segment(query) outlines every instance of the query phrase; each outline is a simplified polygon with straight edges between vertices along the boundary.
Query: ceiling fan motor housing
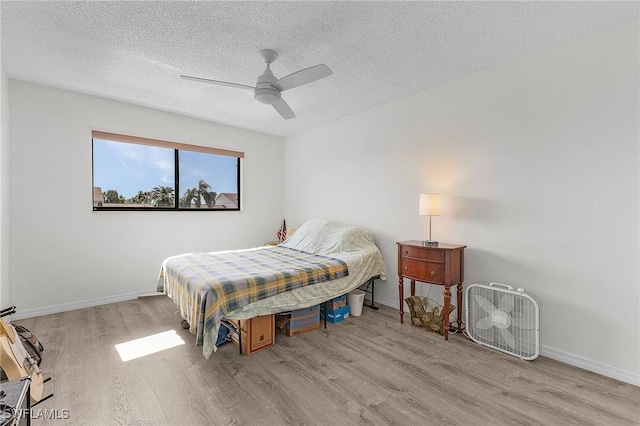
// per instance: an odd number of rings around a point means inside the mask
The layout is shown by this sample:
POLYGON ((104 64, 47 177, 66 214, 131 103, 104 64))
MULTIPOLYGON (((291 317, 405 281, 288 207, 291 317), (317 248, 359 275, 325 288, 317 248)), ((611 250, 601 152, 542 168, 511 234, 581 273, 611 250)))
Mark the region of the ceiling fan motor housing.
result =
POLYGON ((256 84, 256 88, 254 92, 254 98, 258 101, 264 104, 273 104, 281 99, 281 92, 277 85, 277 80, 270 69, 270 62, 267 62, 267 68, 262 75, 259 76, 256 84))
POLYGON ((281 99, 281 94, 279 90, 274 88, 268 84, 262 84, 260 82, 254 92, 254 98, 258 101, 264 104, 273 104, 281 99))

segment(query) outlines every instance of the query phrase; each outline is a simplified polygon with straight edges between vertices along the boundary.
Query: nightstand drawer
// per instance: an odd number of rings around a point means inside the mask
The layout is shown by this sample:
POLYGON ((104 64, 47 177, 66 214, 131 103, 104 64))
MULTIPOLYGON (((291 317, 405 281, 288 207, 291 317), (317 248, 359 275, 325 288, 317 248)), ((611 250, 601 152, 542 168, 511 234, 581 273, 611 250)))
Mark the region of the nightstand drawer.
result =
POLYGON ((443 262, 444 260, 444 252, 441 250, 425 250, 420 247, 402 246, 401 249, 401 256, 404 258, 410 258, 426 260, 430 261, 443 262))
POLYGON ((412 260, 403 258, 401 262, 401 274, 403 275, 420 281, 438 284, 444 284, 443 264, 412 260))

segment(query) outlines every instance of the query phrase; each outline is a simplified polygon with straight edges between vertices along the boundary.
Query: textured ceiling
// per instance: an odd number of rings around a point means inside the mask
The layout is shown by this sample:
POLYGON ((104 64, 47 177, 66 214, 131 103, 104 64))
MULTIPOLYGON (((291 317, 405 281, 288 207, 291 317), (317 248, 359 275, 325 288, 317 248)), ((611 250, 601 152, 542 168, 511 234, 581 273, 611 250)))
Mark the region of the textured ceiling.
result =
POLYGON ((10 78, 86 93, 174 112, 275 135, 286 136, 477 71, 640 16, 638 2, 252 2, 50 1, 4 1, 0 2, 2 65, 10 78), (257 51, 266 48, 276 50, 280 56, 271 68, 277 77, 323 62, 333 70, 331 77, 282 93, 298 117, 285 121, 269 106, 255 102, 250 91, 185 81, 178 76, 185 74, 252 85, 265 66, 257 51))

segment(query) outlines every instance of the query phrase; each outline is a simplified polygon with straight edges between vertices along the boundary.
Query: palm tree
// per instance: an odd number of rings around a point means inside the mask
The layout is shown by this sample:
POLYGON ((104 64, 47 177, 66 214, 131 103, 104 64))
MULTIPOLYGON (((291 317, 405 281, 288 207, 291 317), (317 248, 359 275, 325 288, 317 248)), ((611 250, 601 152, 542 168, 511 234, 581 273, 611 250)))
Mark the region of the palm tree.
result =
POLYGON ((200 208, 201 206, 201 198, 199 192, 197 188, 193 188, 192 191, 194 191, 194 198, 193 198, 195 205, 196 208, 200 208))
POLYGON ((215 205, 217 194, 216 192, 212 191, 208 193, 209 195, 209 197, 207 201, 206 200, 208 208, 213 208, 215 205))
POLYGON ((154 187, 151 192, 151 202, 157 207, 173 207, 175 200, 173 192, 173 188, 165 186, 159 185, 161 186, 154 187))
MULTIPOLYGON (((210 193, 209 192, 211 188, 209 184, 205 181, 203 180, 199 180, 198 185, 198 198, 204 199, 204 200, 208 207, 211 207, 210 193)), ((197 206, 200 207, 200 205, 197 206)))
POLYGON ((180 207, 185 208, 190 208, 192 200, 193 200, 198 196, 199 196, 198 192, 196 188, 190 188, 192 189, 187 189, 184 194, 181 198, 179 203, 180 207))
POLYGON ((149 192, 147 192, 139 191, 135 196, 130 199, 131 204, 132 203, 141 204, 146 204, 150 202, 151 197, 149 192))

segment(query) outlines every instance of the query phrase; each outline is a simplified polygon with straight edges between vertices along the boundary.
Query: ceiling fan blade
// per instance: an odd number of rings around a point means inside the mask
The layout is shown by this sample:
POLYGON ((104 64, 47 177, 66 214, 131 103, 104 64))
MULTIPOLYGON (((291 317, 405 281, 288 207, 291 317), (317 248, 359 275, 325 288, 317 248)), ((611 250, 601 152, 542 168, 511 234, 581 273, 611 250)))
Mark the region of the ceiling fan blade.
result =
POLYGON ((287 90, 306 84, 319 80, 332 74, 332 72, 330 68, 324 64, 320 64, 315 66, 298 71, 279 79, 277 83, 282 91, 287 90))
POLYGON ((289 106, 282 98, 276 102, 272 104, 274 108, 283 118, 288 120, 289 119, 295 118, 295 115, 289 106))
POLYGON ((222 81, 208 79, 202 78, 183 75, 180 75, 181 78, 187 80, 192 81, 212 84, 225 86, 238 88, 250 90, 255 90, 255 87, 234 83, 222 81))

